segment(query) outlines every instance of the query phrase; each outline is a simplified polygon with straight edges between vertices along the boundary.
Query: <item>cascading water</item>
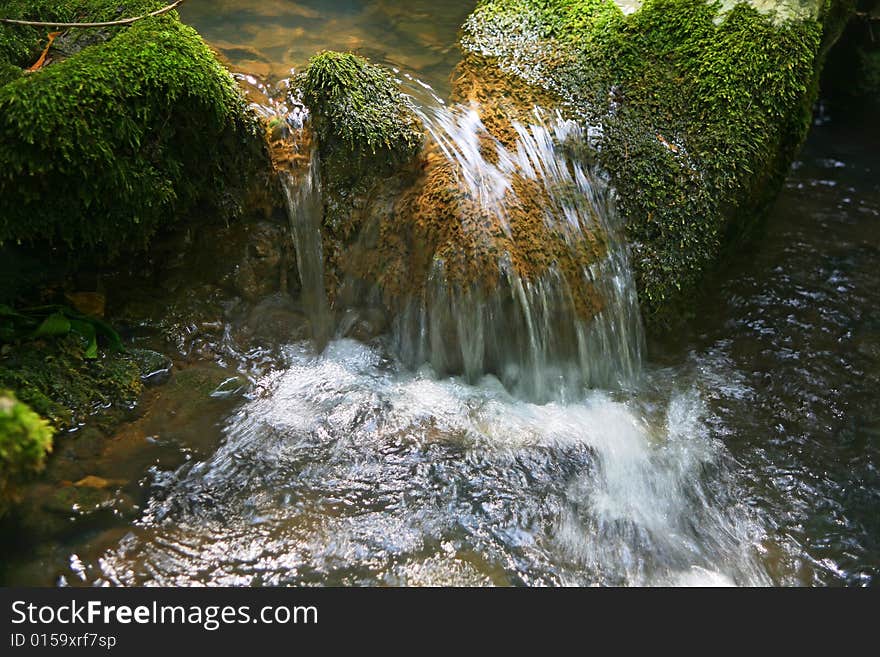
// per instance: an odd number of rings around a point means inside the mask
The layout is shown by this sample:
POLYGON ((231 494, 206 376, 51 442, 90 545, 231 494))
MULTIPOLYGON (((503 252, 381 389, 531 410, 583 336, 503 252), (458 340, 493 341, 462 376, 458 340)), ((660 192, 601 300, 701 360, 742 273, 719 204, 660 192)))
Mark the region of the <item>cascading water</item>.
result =
POLYGON ((612 196, 608 183, 568 154, 584 150, 586 136, 578 124, 555 115, 549 120, 537 109, 530 124, 511 123, 516 133, 515 146, 507 147, 490 135, 474 107, 449 108, 436 102, 417 105, 417 111, 443 155, 452 163, 460 186, 481 211, 495 218, 506 235, 511 236, 510 211, 524 200, 516 185, 517 178, 535 182, 547 201, 541 213, 550 234, 565 241, 573 254, 585 233, 599 237, 606 251, 592 263, 572 259, 578 269, 571 278, 565 275, 559 262, 552 262, 546 271, 531 279, 520 274, 511 262, 512 254, 502 252, 496 264, 502 277, 491 292, 449 281, 442 260, 436 260, 424 289, 412 298, 394 320, 394 342, 398 356, 412 367, 428 361, 437 373, 462 372, 473 382, 487 371, 497 375, 510 389, 527 398, 537 400, 577 398, 584 388, 632 383, 640 368, 643 338, 636 291, 612 196), (593 316, 582 316, 577 309, 585 290, 591 290, 602 306, 593 316))
POLYGON ((309 318, 313 340, 318 351, 323 350, 332 334, 333 324, 324 281, 324 258, 321 233, 323 205, 318 154, 307 127, 308 110, 299 103, 292 101, 289 96, 290 80, 285 78, 274 85, 267 85, 248 75, 237 75, 238 81, 251 97, 251 107, 271 127, 275 134, 271 135, 273 161, 276 167, 287 210, 300 282, 300 301, 309 318))
POLYGON ((332 318, 324 282, 324 259, 321 235, 321 225, 323 209, 317 151, 313 148, 309 154, 307 163, 294 172, 284 171, 279 173, 289 216, 301 286, 301 300, 304 309, 309 315, 313 338, 319 352, 323 350, 332 334, 332 318))
MULTIPOLYGON (((503 217, 509 206, 509 181, 515 171, 537 180, 554 200, 543 220, 569 235, 600 230, 607 246, 601 259, 579 272, 604 298, 601 310, 589 321, 573 314, 571 281, 552 269, 536 281, 524 280, 501 258, 503 285, 489 297, 448 286, 438 265, 423 292, 396 320, 392 335, 366 344, 337 337, 316 353, 313 342, 289 345, 282 368, 259 381, 254 394, 226 423, 224 442, 211 456, 173 471, 155 472, 151 502, 131 532, 94 560, 78 558, 74 581, 102 584, 428 585, 763 584, 770 582, 759 555, 767 542, 761 523, 738 499, 735 465, 708 428, 714 420, 695 389, 671 390, 665 372, 639 372, 642 336, 632 281, 608 186, 565 154, 585 138, 577 126, 557 118, 516 125, 517 145, 486 158, 483 129, 472 111, 432 108, 421 115, 472 196, 503 217), (439 375, 458 366, 465 377, 439 375)), ((284 178, 304 295, 318 334, 330 325, 323 285, 318 167, 313 152, 306 166, 284 178)))

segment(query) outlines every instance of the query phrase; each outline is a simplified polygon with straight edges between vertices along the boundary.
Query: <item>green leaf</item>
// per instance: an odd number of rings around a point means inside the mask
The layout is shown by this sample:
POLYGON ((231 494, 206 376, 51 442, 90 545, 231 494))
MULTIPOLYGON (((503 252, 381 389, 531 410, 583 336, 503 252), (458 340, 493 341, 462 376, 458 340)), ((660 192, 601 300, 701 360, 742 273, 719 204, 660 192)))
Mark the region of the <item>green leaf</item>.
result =
POLYGON ((67 335, 71 329, 71 325, 70 320, 61 313, 54 313, 45 319, 37 329, 34 335, 36 337, 41 337, 60 336, 67 335))
POLYGON ((106 340, 113 351, 122 352, 126 350, 118 333, 107 323, 96 318, 88 317, 87 320, 94 328, 98 334, 106 340))
POLYGON ((86 338, 88 345, 84 354, 84 358, 89 359, 96 359, 98 355, 97 334, 94 326, 90 321, 71 319, 70 324, 73 331, 86 338))

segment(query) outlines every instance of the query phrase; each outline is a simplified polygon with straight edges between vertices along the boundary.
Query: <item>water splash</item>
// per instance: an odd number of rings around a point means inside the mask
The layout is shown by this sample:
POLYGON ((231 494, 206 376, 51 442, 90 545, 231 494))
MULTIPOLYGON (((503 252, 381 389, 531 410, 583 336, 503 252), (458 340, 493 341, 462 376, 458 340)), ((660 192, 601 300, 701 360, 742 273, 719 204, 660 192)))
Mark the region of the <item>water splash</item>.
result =
POLYGON ((225 442, 211 457, 157 477, 152 501, 134 532, 86 568, 89 584, 201 584, 334 585, 421 584, 497 584, 578 585, 767 584, 756 547, 763 530, 741 503, 723 446, 709 437, 704 408, 695 393, 675 393, 663 400, 593 391, 575 404, 535 404, 512 397, 495 377, 486 377, 475 386, 456 378, 438 380, 428 371, 411 373, 381 350, 352 341, 332 341, 318 357, 305 344, 288 348, 288 368, 262 379, 263 394, 242 407, 228 422, 225 442))

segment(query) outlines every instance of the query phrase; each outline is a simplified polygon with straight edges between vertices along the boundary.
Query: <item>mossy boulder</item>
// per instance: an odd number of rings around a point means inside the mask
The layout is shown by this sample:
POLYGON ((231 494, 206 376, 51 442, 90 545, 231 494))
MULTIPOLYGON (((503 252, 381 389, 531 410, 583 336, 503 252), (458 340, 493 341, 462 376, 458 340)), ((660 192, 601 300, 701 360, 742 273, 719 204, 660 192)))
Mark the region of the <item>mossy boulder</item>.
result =
POLYGON ((363 202, 369 196, 376 196, 378 188, 385 189, 387 198, 395 198, 406 187, 410 166, 419 153, 424 141, 423 128, 409 100, 401 91, 390 71, 355 54, 327 51, 313 57, 300 82, 302 100, 310 109, 313 128, 318 141, 320 174, 324 207, 322 220, 323 242, 330 296, 334 295, 349 247, 359 234, 364 221, 363 202))
POLYGON ((47 455, 51 450, 54 431, 50 424, 17 398, 10 391, 0 389, 0 516, 4 515, 15 496, 17 487, 42 470, 47 455))
POLYGON ((423 140, 422 128, 409 103, 393 80, 389 71, 354 54, 326 51, 312 58, 303 81, 303 98, 310 108, 314 109, 314 119, 325 157, 337 152, 344 153, 347 159, 356 159, 348 165, 379 165, 381 169, 408 160, 420 149, 423 140))
POLYGON ((650 322, 661 323, 675 314, 732 245, 752 233, 776 195, 808 129, 823 57, 839 34, 852 7, 848 0, 823 2, 738 3, 697 0, 653 0, 616 4, 611 0, 483 0, 463 27, 464 68, 477 78, 501 80, 490 95, 526 84, 554 97, 554 106, 598 133, 598 157, 617 190, 635 266, 642 308, 650 322))
MULTIPOLYGON (((225 217, 238 213, 248 190, 270 167, 260 130, 235 83, 196 32, 170 13, 122 27, 70 31, 60 54, 53 45, 50 64, 31 74, 21 70, 35 62, 50 30, 0 24, 0 246, 22 243, 50 244, 103 260, 118 253, 145 249, 153 235, 164 226, 183 220, 196 205, 212 207, 225 217)), ((157 0, 86 0, 19 0, 3 4, 4 17, 51 21, 100 21, 144 14, 165 4, 157 0)))

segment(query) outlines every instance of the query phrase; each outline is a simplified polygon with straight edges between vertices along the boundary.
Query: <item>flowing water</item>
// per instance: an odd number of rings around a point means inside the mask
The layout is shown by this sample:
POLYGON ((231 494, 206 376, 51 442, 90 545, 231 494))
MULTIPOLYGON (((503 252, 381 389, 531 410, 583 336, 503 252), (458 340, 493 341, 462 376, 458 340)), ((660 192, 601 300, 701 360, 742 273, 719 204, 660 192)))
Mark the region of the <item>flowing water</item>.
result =
POLYGON ((324 283, 324 256, 320 230, 323 211, 317 150, 313 148, 308 157, 308 162, 298 175, 290 172, 281 172, 281 184, 289 214, 292 237, 295 245, 297 264, 301 285, 301 302, 310 319, 310 326, 316 349, 320 352, 326 345, 332 329, 331 313, 324 283))
MULTIPOLYGON (((165 452, 186 453, 186 459, 158 462, 144 479, 144 507, 134 518, 89 528, 12 563, 3 574, 9 583, 123 584, 662 585, 872 584, 880 571, 880 272, 880 189, 877 126, 856 119, 817 125, 769 220, 766 233, 723 272, 678 334, 650 340, 643 354, 624 248, 610 248, 607 264, 592 274, 611 296, 613 313, 590 336, 547 325, 548 309, 560 299, 539 286, 506 302, 519 309, 496 324, 460 298, 445 311, 485 322, 478 353, 490 342, 509 345, 524 325, 525 344, 515 363, 545 376, 543 394, 519 390, 504 369, 475 364, 456 376, 441 373, 449 345, 425 346, 405 327, 366 342, 330 336, 320 353, 309 340, 291 342, 243 400, 205 408, 186 433, 172 416, 150 429, 165 452), (530 343, 559 331, 586 345, 584 362, 573 359, 577 384, 558 388, 545 382, 567 379, 553 361, 559 345, 530 343), (600 359, 613 376, 584 374, 600 359), (193 447, 206 424, 217 434, 193 447), (163 431, 178 438, 163 444, 163 431), (546 327, 528 327, 530 317, 546 327)), ((427 104, 421 110, 469 185, 468 115, 427 104)), ((616 223, 601 178, 566 164, 551 175, 576 177, 580 192, 573 224, 602 220, 613 237, 616 223)), ((298 263, 301 273, 320 264, 320 244, 306 250, 319 181, 310 178, 290 186, 293 230, 303 254, 298 263)), ((567 127, 545 117, 520 128, 522 150, 507 153, 519 169, 529 165, 543 177, 556 162, 540 144, 567 127)), ((391 5, 383 2, 320 3, 329 24, 391 5)), ((505 174, 502 156, 494 170, 480 161, 474 192, 488 196, 505 174)), ((298 9, 319 3, 255 2, 254 7, 284 9, 287 22, 278 21, 293 42, 298 9)), ((225 3, 192 0, 187 6, 197 28, 199 12, 225 3)), ((263 20, 238 16, 242 34, 259 34, 263 20)), ((435 25, 434 40, 451 45, 456 35, 435 25)), ((218 11, 206 23, 208 39, 221 23, 218 11)), ((320 46, 331 47, 346 35, 333 31, 320 46)), ((457 338, 475 334, 474 326, 463 326, 457 338)))
MULTIPOLYGON (((542 221, 573 253, 585 233, 601 236, 604 252, 594 262, 582 262, 572 283, 556 265, 533 281, 518 274, 511 262, 511 253, 503 253, 498 264, 502 280, 490 294, 449 282, 442 264, 435 264, 425 288, 394 319, 393 337, 395 353, 411 368, 429 362, 436 374, 462 371, 471 383, 489 371, 497 375, 507 388, 528 399, 547 401, 578 397, 585 387, 631 385, 640 370, 643 339, 635 286, 608 182, 567 155, 587 139, 578 124, 537 111, 529 124, 513 123, 518 139, 510 148, 490 137, 474 107, 447 107, 423 93, 423 101, 415 106, 429 133, 454 168, 459 185, 479 212, 498 221, 505 236, 511 236, 510 212, 525 201, 515 187, 514 178, 537 182, 537 189, 546 199, 542 221), (588 289, 600 296, 603 306, 594 317, 580 317, 574 299, 588 289)), ((476 234, 475 241, 488 238, 484 232, 476 234)))

